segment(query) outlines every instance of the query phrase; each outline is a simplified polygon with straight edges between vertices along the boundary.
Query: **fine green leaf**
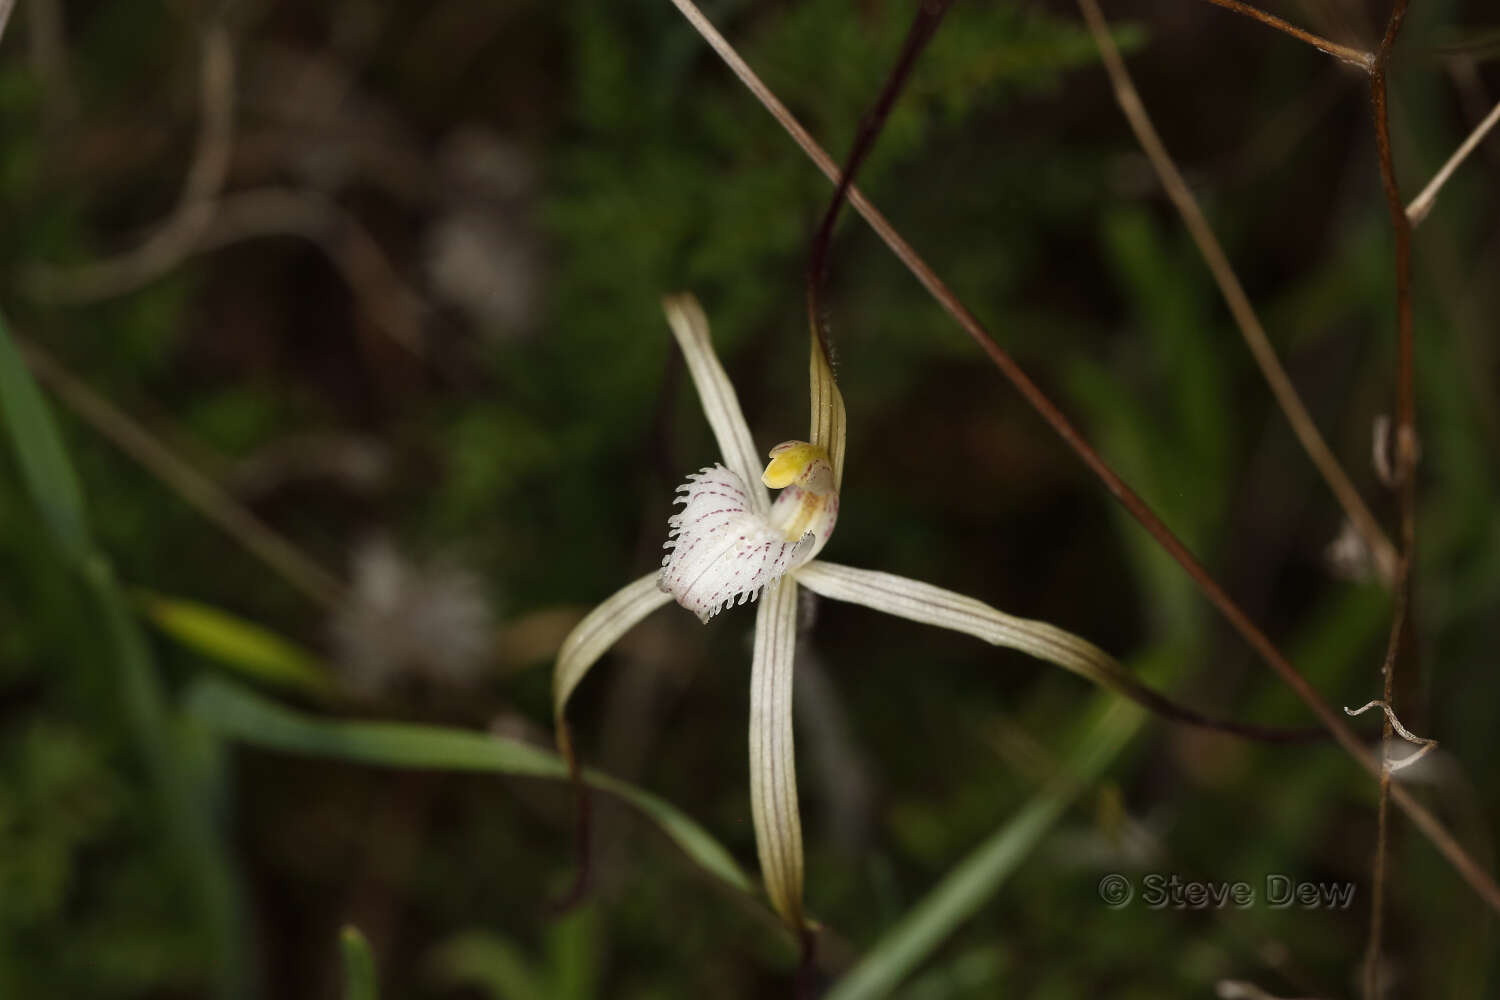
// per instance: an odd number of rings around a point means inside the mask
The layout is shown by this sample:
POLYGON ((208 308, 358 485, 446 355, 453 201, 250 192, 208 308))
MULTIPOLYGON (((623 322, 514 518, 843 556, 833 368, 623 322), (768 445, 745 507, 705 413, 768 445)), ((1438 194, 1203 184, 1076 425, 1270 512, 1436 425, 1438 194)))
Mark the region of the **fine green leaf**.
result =
POLYGON ((1066 770, 1036 793, 1029 802, 953 870, 870 949, 864 958, 828 993, 825 1000, 866 1000, 887 995, 1002 887, 1089 782, 1094 781, 1133 735, 1146 717, 1144 710, 1131 703, 1115 699, 1104 700, 1066 763, 1066 770))
POLYGON ((32 377, 27 364, 10 334, 4 318, 0 313, 0 411, 16 453, 26 487, 66 556, 78 567, 86 563, 91 549, 82 491, 49 407, 32 377))
POLYGON ((207 604, 151 593, 143 593, 139 598, 145 615, 162 631, 180 643, 255 680, 316 693, 327 692, 331 686, 330 677, 313 653, 265 628, 207 604))
POLYGON ((341 932, 340 939, 344 984, 344 1000, 377 1000, 378 992, 374 957, 368 941, 354 925, 345 925, 341 932))
MULTIPOLYGON (((189 712, 221 736, 272 749, 388 767, 490 772, 526 777, 567 780, 567 767, 557 754, 507 737, 420 724, 333 721, 293 711, 227 682, 212 677, 198 682, 187 700, 189 712)), ((629 783, 588 769, 583 773, 587 784, 623 798, 645 814, 699 866, 741 892, 754 895, 753 884, 727 851, 699 825, 665 801, 629 783)))
POLYGON ((94 549, 89 538, 82 490, 51 411, 0 315, 0 409, 28 491, 47 522, 58 545, 96 599, 104 630, 114 651, 113 664, 119 696, 137 749, 149 774, 157 802, 188 875, 187 881, 211 936, 220 997, 235 998, 254 995, 254 975, 244 951, 237 882, 218 835, 193 786, 184 760, 173 742, 173 720, 147 639, 127 602, 108 560, 94 549))

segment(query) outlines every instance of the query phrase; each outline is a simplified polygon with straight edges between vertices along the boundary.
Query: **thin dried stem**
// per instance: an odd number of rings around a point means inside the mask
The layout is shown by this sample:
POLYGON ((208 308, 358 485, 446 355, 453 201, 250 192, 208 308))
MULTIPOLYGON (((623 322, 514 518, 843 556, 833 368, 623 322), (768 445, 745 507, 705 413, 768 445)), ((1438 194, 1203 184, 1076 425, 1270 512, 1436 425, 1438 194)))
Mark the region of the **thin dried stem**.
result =
POLYGON ((373 236, 336 204, 317 193, 283 188, 267 188, 233 193, 203 206, 206 222, 185 237, 175 239, 161 252, 129 255, 99 264, 100 283, 72 285, 67 275, 36 272, 30 275, 29 290, 43 300, 76 302, 126 293, 148 284, 180 265, 188 256, 259 238, 290 236, 311 241, 323 251, 348 284, 358 306, 381 332, 416 357, 425 358, 428 354, 422 335, 422 319, 428 308, 422 298, 402 281, 373 236))
POLYGON ((1374 62, 1374 57, 1371 53, 1336 43, 1294 25, 1283 19, 1265 12, 1240 0, 1207 0, 1211 3, 1231 11, 1241 14, 1308 44, 1350 65, 1368 71, 1374 62))
MULTIPOLYGON (((1039 389, 857 188, 850 188, 848 200, 915 277, 972 338, 1023 396, 1168 554, 1178 562, 1231 625, 1301 699, 1346 752, 1374 778, 1379 779, 1383 767, 1342 720, 1134 491, 1105 463, 1050 400, 1039 389)), ((694 5, 692 0, 671 0, 677 8, 833 183, 840 181, 837 166, 694 5)), ((1441 822, 1399 785, 1392 788, 1392 798, 1485 903, 1500 913, 1500 887, 1468 854, 1441 822)))
POLYGON ((25 278, 26 289, 36 298, 47 303, 80 304, 125 295, 170 272, 194 253, 262 236, 293 235, 311 240, 324 250, 350 286, 357 300, 377 328, 419 359, 427 356, 420 326, 426 305, 401 281, 373 237, 333 203, 314 193, 272 188, 221 196, 234 148, 235 63, 231 36, 223 23, 213 23, 204 30, 200 86, 201 124, 195 151, 176 208, 164 223, 132 251, 70 269, 35 266, 25 278))
POLYGON ((186 502, 208 518, 297 589, 325 607, 332 608, 341 601, 344 591, 343 583, 170 450, 133 419, 93 391, 52 356, 33 343, 16 338, 29 366, 71 411, 112 442, 186 502))
POLYGON ((1391 783, 1388 752, 1394 714, 1396 669, 1403 643, 1412 653, 1407 666, 1415 670, 1415 646, 1411 634, 1412 573, 1415 563, 1416 529, 1415 467, 1418 447, 1415 426, 1414 341, 1411 290, 1411 223, 1402 202, 1391 147, 1388 102, 1388 67, 1390 54, 1401 29, 1408 0, 1395 0, 1387 27, 1370 69, 1371 106, 1382 185, 1394 231, 1397 324, 1396 427, 1393 472, 1396 479, 1401 536, 1401 564, 1396 589, 1396 602, 1384 670, 1382 702, 1391 710, 1384 724, 1377 818, 1377 837, 1373 862, 1371 925, 1364 971, 1364 986, 1367 1000, 1379 1000, 1379 961, 1382 944, 1389 828, 1387 799, 1403 791, 1391 783))
POLYGON ((200 76, 200 129, 194 154, 173 214, 137 247, 118 256, 67 269, 42 266, 32 270, 28 284, 33 295, 46 302, 85 303, 121 295, 168 271, 185 257, 214 219, 214 202, 227 178, 233 144, 235 62, 230 34, 222 23, 212 23, 204 31, 200 76))
POLYGON ((3 41, 6 28, 15 5, 15 0, 0 0, 0 41, 3 41))
POLYGON ((429 311, 426 301, 401 278, 378 242, 356 219, 334 202, 314 192, 279 188, 267 188, 237 193, 218 201, 214 219, 193 251, 216 249, 255 238, 293 236, 308 240, 320 248, 347 283, 358 306, 378 329, 416 358, 427 359, 429 355, 423 335, 423 318, 429 311))
POLYGON ((806 292, 810 326, 822 341, 824 354, 831 358, 832 354, 825 318, 820 307, 820 296, 828 274, 828 254, 836 222, 865 158, 871 150, 920 54, 937 30, 953 0, 922 0, 897 59, 873 108, 863 118, 829 204, 812 241, 806 278, 806 292))
POLYGON ((1376 570, 1389 587, 1394 581, 1398 553, 1323 439, 1276 354, 1228 258, 1196 200, 1155 129, 1098 7, 1091 3, 1079 3, 1097 45, 1121 109, 1208 266, 1245 341, 1300 443, 1371 553, 1376 570))
POLYGON ((1458 167, 1500 121, 1500 101, 1461 144, 1418 195, 1404 210, 1411 226, 1419 225, 1430 211, 1439 192, 1458 167))
MULTIPOLYGON (((1377 807, 1376 841, 1372 865, 1370 930, 1366 948, 1363 973, 1363 991, 1367 1000, 1379 1000, 1379 960, 1383 939, 1386 862, 1388 850, 1391 770, 1388 749, 1395 717, 1389 700, 1393 692, 1394 665, 1398 654, 1407 611, 1406 603, 1409 598, 1407 567, 1403 565, 1401 569, 1387 645, 1382 664, 1382 672, 1385 700, 1367 704, 1358 711, 1363 712, 1372 704, 1380 703, 1387 710, 1382 732, 1382 761, 1384 768, 1380 777, 1377 807)), ((1346 708, 1344 712, 1352 716, 1358 714, 1346 708)))
POLYGON ((1363 994, 1366 1000, 1380 1000, 1380 962, 1383 940, 1386 860, 1388 849, 1389 830, 1390 774, 1388 769, 1382 776, 1377 808, 1376 841, 1372 874, 1370 929, 1364 959, 1362 978, 1363 994))
POLYGON ((70 67, 66 40, 67 32, 61 0, 30 0, 26 20, 31 69, 39 85, 41 118, 45 133, 55 137, 77 117, 79 106, 77 90, 70 67))

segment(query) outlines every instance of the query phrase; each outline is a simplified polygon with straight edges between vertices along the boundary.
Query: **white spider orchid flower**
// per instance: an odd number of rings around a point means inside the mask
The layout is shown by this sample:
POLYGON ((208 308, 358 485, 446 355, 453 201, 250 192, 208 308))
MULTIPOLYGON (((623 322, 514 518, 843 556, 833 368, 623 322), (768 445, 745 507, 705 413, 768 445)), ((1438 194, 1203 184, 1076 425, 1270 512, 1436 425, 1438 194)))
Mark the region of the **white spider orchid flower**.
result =
POLYGON ((705 621, 723 609, 759 597, 752 659, 749 737, 751 803, 758 855, 768 897, 776 911, 796 933, 806 926, 802 906, 803 856, 792 733, 793 668, 799 584, 826 598, 859 604, 896 616, 961 632, 1047 660, 1113 689, 1139 691, 1141 687, 1113 658, 1088 642, 1049 624, 1009 616, 975 599, 899 576, 814 559, 828 541, 836 522, 846 433, 844 404, 818 336, 811 338, 812 441, 778 444, 764 473, 733 387, 712 348, 706 316, 691 295, 675 295, 664 300, 668 322, 685 357, 706 416, 718 443, 724 462, 691 475, 678 492, 683 509, 671 518, 662 568, 627 585, 588 614, 561 643, 554 674, 554 707, 559 747, 570 763, 575 763, 565 712, 568 700, 591 666, 625 633, 648 614, 673 599, 705 621), (756 481, 782 491, 774 504, 756 481))

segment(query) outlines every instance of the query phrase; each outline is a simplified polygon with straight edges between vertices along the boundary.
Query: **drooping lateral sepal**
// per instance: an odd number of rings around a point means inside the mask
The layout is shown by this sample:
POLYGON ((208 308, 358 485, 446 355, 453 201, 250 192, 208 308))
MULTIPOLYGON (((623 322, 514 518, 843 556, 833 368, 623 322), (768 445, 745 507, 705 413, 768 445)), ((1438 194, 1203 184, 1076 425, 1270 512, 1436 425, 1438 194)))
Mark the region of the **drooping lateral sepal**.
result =
POLYGON ((751 676, 749 735, 751 806, 758 854, 767 895, 774 908, 792 930, 801 932, 806 922, 802 904, 804 861, 797 788, 793 732, 793 684, 796 641, 797 587, 794 577, 773 582, 758 608, 751 676))

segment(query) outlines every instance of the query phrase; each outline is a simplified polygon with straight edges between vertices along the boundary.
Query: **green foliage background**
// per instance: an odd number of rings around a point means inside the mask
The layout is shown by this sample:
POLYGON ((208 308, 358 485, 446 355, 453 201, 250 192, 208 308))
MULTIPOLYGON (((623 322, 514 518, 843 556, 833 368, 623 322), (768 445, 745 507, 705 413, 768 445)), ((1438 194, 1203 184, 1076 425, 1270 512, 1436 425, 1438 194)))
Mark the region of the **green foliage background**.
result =
MULTIPOLYGON (((22 2, 0 47, 0 300, 16 334, 47 351, 341 578, 363 541, 383 534, 416 563, 457 561, 478 579, 498 623, 493 652, 465 688, 420 675, 372 691, 342 658, 328 616, 55 400, 89 523, 39 507, 24 450, 0 457, 0 997, 314 996, 340 995, 340 927, 364 932, 386 997, 786 997, 795 950, 764 911, 707 876, 639 812, 599 799, 596 879, 588 904, 562 918, 550 906, 575 872, 572 798, 565 785, 486 773, 391 769, 235 745, 183 705, 202 705, 210 678, 234 679, 310 716, 385 719, 500 733, 524 743, 550 740, 549 649, 560 622, 649 570, 658 558, 673 487, 715 457, 660 312, 663 292, 689 289, 702 300, 760 446, 800 435, 806 419, 802 268, 825 182, 667 3, 228 5, 240 71, 231 191, 269 184, 312 190, 343 207, 427 302, 425 359, 412 358, 383 335, 337 269, 308 241, 280 235, 195 255, 126 296, 62 307, 35 295, 35 269, 78 264, 132 247, 174 204, 194 143, 200 29, 217 5, 61 4, 63 64, 38 57, 37 4, 22 2), (538 277, 527 311, 510 324, 478 320, 441 296, 424 262, 424 242, 443 218, 488 211, 538 277), (308 434, 358 436, 386 470, 374 489, 344 489, 323 473, 253 492, 240 473, 308 434), (457 135, 502 141, 525 177, 497 209, 446 174, 457 135), (219 653, 139 629, 167 599, 219 653)), ((1335 574, 1324 555, 1341 517, 1275 409, 1202 264, 1137 152, 1069 5, 959 3, 927 51, 861 186, 1334 705, 1376 697, 1390 599, 1379 586, 1335 574)), ((1147 720, 896 993, 904 998, 1210 996, 1216 981, 1250 979, 1277 995, 1353 996, 1368 925, 1375 787, 1331 747, 1262 747, 1147 720), (1095 887, 1103 873, 1179 873, 1185 879, 1356 882, 1352 910, 1111 910, 1095 887)), ((1092 639, 1178 700, 1227 717, 1275 723, 1307 721, 1294 702, 860 223, 845 223, 828 296, 851 440, 834 560, 903 573, 1092 639)), ((1108 12, 1167 144, 1180 159, 1324 435, 1379 513, 1393 512, 1370 465, 1370 426, 1389 407, 1393 368, 1392 250, 1361 83, 1318 53, 1204 4, 1150 3, 1108 12)), ((813 675, 798 723, 810 911, 826 924, 820 974, 826 983, 891 946, 890 931, 975 847, 1042 798, 1102 702, 1076 679, 1020 656, 857 609, 821 604, 799 667, 813 675)), ((1461 170, 1417 233, 1418 386, 1422 417, 1421 547, 1416 608, 1422 669, 1403 696, 1403 720, 1443 745, 1429 783, 1419 787, 1482 860, 1492 858, 1500 786, 1491 780, 1500 638, 1495 344, 1498 191, 1494 140, 1461 170)), ((726 613, 706 628, 671 607, 647 621, 580 691, 575 726, 584 756, 602 770, 657 793, 753 867, 744 740, 750 614, 726 613)), ((900 47, 909 7, 889 2, 710 3, 705 10, 767 82, 836 156, 850 141, 900 47)), ((1500 93, 1483 3, 1423 3, 1412 13, 1393 71, 1396 151, 1409 197, 1472 126, 1474 95, 1500 93)), ((1492 918, 1430 848, 1398 820, 1386 936, 1394 996, 1473 997, 1495 991, 1492 918)), ((1385 13, 1356 5, 1305 5, 1318 31, 1363 42, 1385 13)), ((367 961, 358 934, 343 936, 349 970, 367 961)), ((7 432, 26 440, 29 424, 5 410, 7 432)))

